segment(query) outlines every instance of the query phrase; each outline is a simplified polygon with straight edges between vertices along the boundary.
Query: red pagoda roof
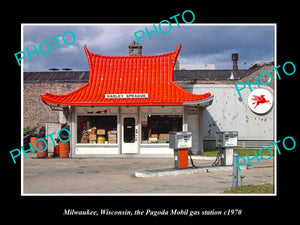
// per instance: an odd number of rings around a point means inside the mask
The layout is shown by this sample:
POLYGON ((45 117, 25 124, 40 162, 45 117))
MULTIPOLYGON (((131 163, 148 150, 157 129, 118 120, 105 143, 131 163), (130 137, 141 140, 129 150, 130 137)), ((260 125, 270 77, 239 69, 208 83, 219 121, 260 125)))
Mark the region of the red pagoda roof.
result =
POLYGON ((107 56, 96 54, 89 52, 85 45, 84 48, 88 59, 90 72, 89 82, 78 89, 66 95, 55 95, 48 93, 40 96, 43 102, 51 106, 86 105, 197 105, 205 107, 212 103, 213 97, 210 93, 199 95, 193 94, 183 89, 173 82, 173 70, 178 55, 181 48, 181 43, 175 51, 169 53, 157 55, 129 56, 107 56))

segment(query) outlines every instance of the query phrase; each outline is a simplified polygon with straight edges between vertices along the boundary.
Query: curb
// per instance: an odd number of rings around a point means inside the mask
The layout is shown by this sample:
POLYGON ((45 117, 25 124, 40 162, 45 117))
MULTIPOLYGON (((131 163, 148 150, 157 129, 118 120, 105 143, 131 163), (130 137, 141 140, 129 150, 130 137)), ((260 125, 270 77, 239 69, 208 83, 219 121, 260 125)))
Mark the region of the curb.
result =
MULTIPOLYGON (((172 168, 156 170, 149 170, 135 171, 135 172, 134 176, 139 178, 144 177, 155 177, 168 176, 187 175, 194 174, 211 172, 222 171, 227 171, 232 170, 233 166, 219 166, 217 167, 209 167, 197 168, 177 169, 172 168)), ((242 169, 247 169, 247 166, 241 166, 242 169)))

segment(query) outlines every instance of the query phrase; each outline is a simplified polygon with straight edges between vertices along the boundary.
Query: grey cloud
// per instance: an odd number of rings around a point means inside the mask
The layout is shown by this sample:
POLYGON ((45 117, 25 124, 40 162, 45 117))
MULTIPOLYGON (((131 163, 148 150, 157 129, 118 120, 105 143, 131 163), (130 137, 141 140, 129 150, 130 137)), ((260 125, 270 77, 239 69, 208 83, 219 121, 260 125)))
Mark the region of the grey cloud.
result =
MULTIPOLYGON (((207 26, 197 25, 189 26, 181 25, 179 29, 176 24, 172 24, 172 29, 169 33, 165 34, 160 33, 159 38, 155 33, 151 33, 152 41, 146 36, 139 40, 143 46, 143 54, 147 55, 164 53, 174 51, 180 42, 183 45, 180 53, 180 60, 185 63, 215 64, 217 69, 228 69, 232 67, 231 56, 232 52, 239 52, 239 68, 243 68, 243 63, 248 62, 244 67, 248 68, 250 64, 258 60, 265 61, 274 59, 274 30, 273 26, 207 26)), ((71 25, 59 26, 55 25, 47 26, 24 26, 24 49, 28 48, 29 51, 33 51, 33 45, 38 46, 43 41, 49 41, 53 46, 52 52, 48 55, 41 55, 39 59, 36 54, 32 55, 33 61, 30 61, 27 56, 24 61, 25 64, 24 71, 45 71, 52 67, 62 68, 69 67, 75 70, 88 70, 88 65, 86 56, 83 47, 85 43, 90 51, 98 54, 107 55, 128 55, 128 44, 135 40, 134 33, 139 30, 144 30, 147 26, 149 30, 153 30, 153 24, 127 25, 94 25, 90 26, 84 25, 77 26, 71 25), (58 49, 54 40, 49 39, 57 35, 61 35, 68 30, 73 32, 76 36, 76 40, 74 44, 70 45, 66 45, 62 42, 61 37, 58 39, 61 44, 62 49, 58 49)))

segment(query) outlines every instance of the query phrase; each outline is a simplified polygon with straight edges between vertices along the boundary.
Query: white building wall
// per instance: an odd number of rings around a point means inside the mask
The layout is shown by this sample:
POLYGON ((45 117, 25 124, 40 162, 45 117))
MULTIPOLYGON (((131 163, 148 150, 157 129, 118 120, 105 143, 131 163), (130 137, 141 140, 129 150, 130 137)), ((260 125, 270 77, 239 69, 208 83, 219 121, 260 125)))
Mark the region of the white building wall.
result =
MULTIPOLYGON (((218 131, 224 131, 229 130, 234 131, 238 131, 238 137, 240 141, 245 140, 249 146, 249 141, 253 142, 250 147, 264 146, 261 144, 272 143, 274 139, 274 109, 275 101, 272 110, 264 115, 259 115, 252 112, 247 103, 250 91, 248 87, 241 91, 242 95, 242 98, 239 97, 234 84, 230 85, 198 84, 192 85, 184 85, 181 87, 190 92, 196 94, 202 94, 208 92, 215 96, 212 105, 203 110, 202 115, 202 122, 201 131, 203 134, 204 141, 215 141, 215 133, 218 131)), ((273 94, 273 90, 267 86, 263 86, 268 90, 273 94)), ((253 90, 258 87, 251 86, 253 90)), ((247 147, 244 143, 242 147, 247 147)))

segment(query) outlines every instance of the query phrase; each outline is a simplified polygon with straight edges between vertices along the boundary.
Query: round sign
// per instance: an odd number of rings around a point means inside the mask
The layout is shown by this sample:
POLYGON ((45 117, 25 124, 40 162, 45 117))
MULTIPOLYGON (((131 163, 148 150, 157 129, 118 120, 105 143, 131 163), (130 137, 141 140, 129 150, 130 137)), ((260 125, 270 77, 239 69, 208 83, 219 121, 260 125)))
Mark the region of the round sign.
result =
POLYGON ((249 94, 248 101, 248 105, 253 112, 259 114, 264 114, 270 111, 273 105, 273 96, 269 91, 265 89, 260 88, 253 91, 249 94))

